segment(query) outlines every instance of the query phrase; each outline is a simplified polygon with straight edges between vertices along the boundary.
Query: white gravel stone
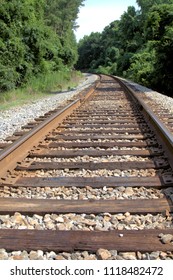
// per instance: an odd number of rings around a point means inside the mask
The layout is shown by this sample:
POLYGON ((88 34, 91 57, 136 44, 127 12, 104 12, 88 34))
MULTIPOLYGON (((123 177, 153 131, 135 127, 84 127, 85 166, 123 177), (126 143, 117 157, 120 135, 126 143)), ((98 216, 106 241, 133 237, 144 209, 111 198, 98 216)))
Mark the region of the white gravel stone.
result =
POLYGON ((124 253, 120 253, 120 256, 125 260, 136 260, 136 253, 130 252, 126 252, 124 253))
POLYGON ((110 258, 111 257, 111 253, 107 250, 105 249, 101 249, 101 248, 97 251, 96 255, 97 253, 98 258, 102 260, 106 260, 110 258))
POLYGON ((162 243, 167 244, 171 243, 173 240, 173 235, 169 234, 160 234, 160 236, 162 243))

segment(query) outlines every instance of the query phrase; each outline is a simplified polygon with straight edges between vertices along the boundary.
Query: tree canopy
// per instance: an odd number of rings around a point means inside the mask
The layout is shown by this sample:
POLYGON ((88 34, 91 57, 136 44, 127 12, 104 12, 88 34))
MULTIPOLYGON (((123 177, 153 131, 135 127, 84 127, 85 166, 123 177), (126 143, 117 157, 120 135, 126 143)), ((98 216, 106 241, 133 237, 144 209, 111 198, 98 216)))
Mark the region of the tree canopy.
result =
POLYGON ((173 66, 172 62, 173 54, 173 0, 136 0, 139 7, 137 10, 132 6, 128 7, 127 11, 123 13, 120 19, 113 22, 108 26, 106 26, 102 33, 94 33, 81 39, 78 45, 79 57, 77 65, 78 69, 88 69, 93 72, 99 72, 117 75, 126 77, 169 95, 173 96, 172 90, 173 86, 173 66))
POLYGON ((63 69, 63 67, 72 68, 77 60, 77 45, 74 33, 75 23, 80 5, 82 5, 83 0, 15 0, 8 1, 4 0, 1 0, 0 11, 0 91, 9 90, 26 83, 30 77, 37 75, 40 73, 46 73, 63 69))

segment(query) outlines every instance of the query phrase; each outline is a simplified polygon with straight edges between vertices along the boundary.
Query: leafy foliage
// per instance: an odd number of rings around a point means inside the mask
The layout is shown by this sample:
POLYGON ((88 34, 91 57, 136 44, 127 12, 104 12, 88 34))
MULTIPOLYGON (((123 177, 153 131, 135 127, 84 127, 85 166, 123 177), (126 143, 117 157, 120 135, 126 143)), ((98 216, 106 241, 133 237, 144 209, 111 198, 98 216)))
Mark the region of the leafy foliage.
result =
POLYGON ((77 59, 77 45, 73 31, 79 7, 82 4, 83 0, 54 0, 50 1, 46 0, 13 0, 9 1, 1 0, 0 11, 0 91, 8 90, 25 84, 32 76, 36 76, 40 74, 49 73, 63 69, 65 65, 69 69, 73 66, 77 59))
POLYGON ((88 69, 93 72, 106 73, 122 76, 129 78, 137 82, 160 91, 173 97, 172 89, 173 87, 173 12, 173 0, 138 0, 136 1, 139 6, 139 10, 137 10, 133 7, 128 7, 127 11, 121 16, 120 20, 112 22, 109 26, 105 27, 102 33, 93 33, 89 36, 85 36, 79 43, 78 47, 79 53, 79 59, 77 65, 78 69, 88 69))
POLYGON ((147 19, 146 26, 149 30, 148 35, 149 39, 155 40, 156 59, 154 65, 153 76, 156 78, 152 81, 154 86, 159 88, 163 92, 173 96, 172 90, 173 84, 173 67, 172 63, 173 57, 173 4, 169 5, 167 4, 163 4, 158 6, 154 6, 150 11, 150 14, 147 19), (152 18, 152 23, 151 21, 152 18))

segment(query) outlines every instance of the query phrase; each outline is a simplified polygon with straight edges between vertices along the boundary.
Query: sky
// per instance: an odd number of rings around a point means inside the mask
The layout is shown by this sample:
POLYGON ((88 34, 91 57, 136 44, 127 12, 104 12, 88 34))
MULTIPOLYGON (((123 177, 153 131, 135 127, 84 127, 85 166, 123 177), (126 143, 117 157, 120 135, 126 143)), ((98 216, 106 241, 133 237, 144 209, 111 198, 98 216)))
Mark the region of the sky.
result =
POLYGON ((82 37, 83 39, 84 35, 88 35, 92 32, 102 32, 103 29, 113 21, 116 20, 120 19, 121 15, 126 11, 128 6, 133 6, 137 8, 136 0, 85 0, 84 3, 85 6, 81 7, 78 16, 77 23, 79 27, 75 33, 78 42, 82 37))

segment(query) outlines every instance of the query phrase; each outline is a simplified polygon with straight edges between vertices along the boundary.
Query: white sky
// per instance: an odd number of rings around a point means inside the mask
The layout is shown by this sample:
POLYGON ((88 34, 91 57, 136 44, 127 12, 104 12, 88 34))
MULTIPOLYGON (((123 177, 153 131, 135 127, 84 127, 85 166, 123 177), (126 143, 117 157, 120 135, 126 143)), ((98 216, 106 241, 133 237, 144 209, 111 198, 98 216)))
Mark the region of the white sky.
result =
POLYGON ((127 11, 127 7, 130 6, 134 6, 137 8, 136 0, 85 0, 84 5, 86 6, 81 7, 78 17, 77 24, 80 26, 75 33, 76 35, 77 41, 79 41, 79 39, 83 38, 84 35, 88 35, 92 32, 102 32, 103 29, 113 21, 119 19, 121 19, 120 18, 124 11, 127 11))

